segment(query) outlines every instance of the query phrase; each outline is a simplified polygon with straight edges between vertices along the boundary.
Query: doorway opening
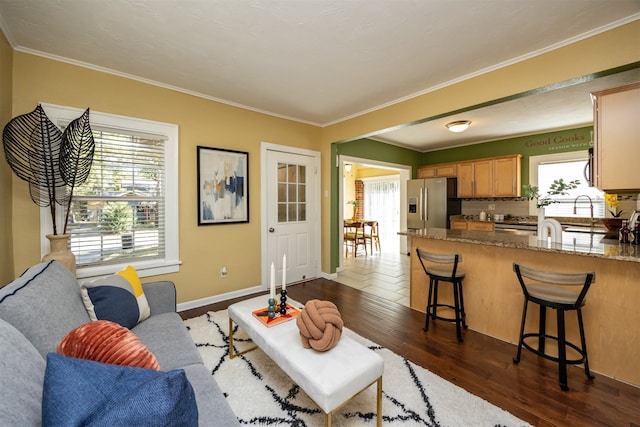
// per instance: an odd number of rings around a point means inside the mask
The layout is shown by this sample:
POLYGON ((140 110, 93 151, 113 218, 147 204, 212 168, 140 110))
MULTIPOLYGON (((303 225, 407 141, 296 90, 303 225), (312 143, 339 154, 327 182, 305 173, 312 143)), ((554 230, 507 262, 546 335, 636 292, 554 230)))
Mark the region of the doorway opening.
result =
POLYGON ((339 200, 340 246, 341 254, 339 258, 338 281, 345 284, 377 295, 387 299, 408 305, 408 287, 409 273, 407 251, 407 238, 396 233, 406 228, 406 182, 411 176, 411 167, 397 164, 347 156, 340 156, 339 200), (367 254, 360 248, 355 258, 351 249, 347 255, 344 244, 344 224, 354 218, 353 200, 357 200, 357 220, 378 222, 380 242, 380 251, 370 251, 369 244, 367 254))
POLYGON ((350 220, 353 216, 353 205, 348 202, 360 197, 363 203, 362 210, 358 213, 361 218, 367 220, 371 219, 379 221, 380 241, 380 252, 369 253, 365 255, 361 250, 355 258, 352 253, 345 257, 343 234, 344 228, 340 228, 338 279, 339 282, 405 305, 409 306, 409 259, 406 255, 408 246, 406 237, 397 235, 399 231, 406 229, 407 224, 406 215, 406 183, 411 177, 411 166, 341 155, 338 164, 341 172, 338 180, 339 200, 339 224, 344 225, 345 219, 350 220), (362 194, 356 196, 355 181, 360 181, 362 185, 362 194))
MULTIPOLYGON (((411 176, 411 166, 341 155, 339 162, 341 177, 339 181, 339 192, 341 201, 339 208, 339 223, 344 225, 344 220, 353 217, 353 204, 348 202, 361 198, 358 214, 363 220, 378 220, 381 234, 386 236, 389 243, 380 247, 386 247, 391 251, 406 253, 407 249, 407 239, 396 235, 400 231, 406 228, 406 182, 411 176), (361 194, 356 194, 356 181, 360 181, 363 186, 361 194), (379 218, 387 218, 382 222, 379 218), (383 230, 383 225, 387 226, 383 230), (369 190, 367 195, 367 186, 369 190)), ((340 248, 344 248, 344 241, 341 236, 340 243, 340 248)), ((342 258, 339 267, 343 267, 342 258)), ((343 235, 342 228, 339 236, 343 235)))

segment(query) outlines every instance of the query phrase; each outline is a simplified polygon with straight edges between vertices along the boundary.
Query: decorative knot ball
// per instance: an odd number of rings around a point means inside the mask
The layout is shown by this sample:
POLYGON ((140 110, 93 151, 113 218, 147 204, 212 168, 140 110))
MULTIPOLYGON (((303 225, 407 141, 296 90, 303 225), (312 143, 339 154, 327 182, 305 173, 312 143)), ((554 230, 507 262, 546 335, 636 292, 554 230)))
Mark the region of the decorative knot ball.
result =
POLYGON ((103 320, 99 320, 84 324, 68 333, 60 342, 57 347, 56 352, 64 356, 90 360, 103 363, 125 366, 131 366, 157 370, 161 370, 156 358, 132 331, 114 322, 103 320))
POLYGON ((335 346, 339 340, 342 334, 343 322, 340 314, 335 304, 329 301, 325 301, 314 299, 307 302, 304 308, 296 318, 296 322, 300 332, 302 343, 305 348, 311 348, 321 352, 329 350, 335 346))

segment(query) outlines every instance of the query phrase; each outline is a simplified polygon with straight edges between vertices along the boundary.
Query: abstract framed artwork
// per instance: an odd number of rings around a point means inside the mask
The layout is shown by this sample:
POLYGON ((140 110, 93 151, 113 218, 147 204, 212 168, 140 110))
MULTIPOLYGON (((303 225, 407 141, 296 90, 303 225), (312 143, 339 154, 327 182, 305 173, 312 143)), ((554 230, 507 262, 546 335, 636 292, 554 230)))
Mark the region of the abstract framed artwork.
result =
POLYGON ((198 225, 210 225, 249 222, 248 165, 248 153, 239 151, 199 146, 197 149, 198 225))

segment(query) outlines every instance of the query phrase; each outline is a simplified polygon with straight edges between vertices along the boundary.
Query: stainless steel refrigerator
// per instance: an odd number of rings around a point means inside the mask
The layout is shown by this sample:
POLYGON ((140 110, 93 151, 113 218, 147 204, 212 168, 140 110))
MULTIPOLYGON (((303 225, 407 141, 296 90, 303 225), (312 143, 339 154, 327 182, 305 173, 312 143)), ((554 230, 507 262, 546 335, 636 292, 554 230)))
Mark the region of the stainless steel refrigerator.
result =
POLYGON ((407 180, 407 198, 408 202, 407 217, 407 229, 435 228, 450 228, 449 216, 461 214, 461 200, 457 198, 457 182, 456 178, 431 178, 427 179, 407 180))

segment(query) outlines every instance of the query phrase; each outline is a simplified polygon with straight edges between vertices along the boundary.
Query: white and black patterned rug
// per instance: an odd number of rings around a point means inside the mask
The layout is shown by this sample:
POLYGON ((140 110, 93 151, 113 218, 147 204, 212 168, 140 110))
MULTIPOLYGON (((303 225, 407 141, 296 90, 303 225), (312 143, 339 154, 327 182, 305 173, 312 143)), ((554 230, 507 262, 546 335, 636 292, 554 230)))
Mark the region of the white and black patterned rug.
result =
MULTIPOLYGON (((225 394, 240 423, 246 425, 313 427, 324 425, 324 413, 261 350, 257 349, 231 360, 228 355, 229 338, 227 310, 222 310, 184 321, 208 368, 225 394)), ((383 380, 383 426, 524 426, 529 425, 503 410, 366 339, 345 328, 343 333, 362 343, 382 355, 385 361, 383 380)), ((339 427, 375 426, 376 388, 374 384, 333 414, 332 426, 339 427)), ((241 329, 234 332, 234 344, 238 352, 253 345, 241 329)))

